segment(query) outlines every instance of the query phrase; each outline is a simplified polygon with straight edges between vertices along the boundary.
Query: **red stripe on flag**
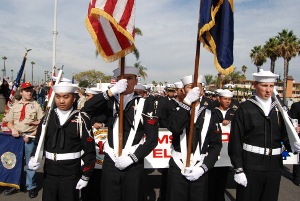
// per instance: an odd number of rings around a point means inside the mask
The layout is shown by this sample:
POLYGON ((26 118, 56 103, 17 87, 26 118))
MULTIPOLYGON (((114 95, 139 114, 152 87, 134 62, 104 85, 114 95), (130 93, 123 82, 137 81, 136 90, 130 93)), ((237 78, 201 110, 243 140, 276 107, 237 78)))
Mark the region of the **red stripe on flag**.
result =
POLYGON ((104 11, 111 15, 112 17, 113 15, 113 13, 115 9, 116 3, 117 5, 118 0, 108 0, 105 5, 104 7, 104 11))
POLYGON ((134 0, 128 0, 127 4, 126 5, 125 9, 119 23, 120 27, 121 25, 125 30, 127 26, 131 16, 132 11, 134 4, 134 0))
POLYGON ((115 27, 114 28, 113 24, 110 23, 115 34, 117 38, 118 42, 122 49, 126 49, 127 48, 131 45, 127 37, 122 34, 121 32, 117 31, 115 27))
POLYGON ((99 25, 97 29, 98 32, 96 32, 98 40, 106 56, 110 56, 115 54, 114 53, 105 35, 102 27, 100 23, 98 21, 98 25, 99 25))

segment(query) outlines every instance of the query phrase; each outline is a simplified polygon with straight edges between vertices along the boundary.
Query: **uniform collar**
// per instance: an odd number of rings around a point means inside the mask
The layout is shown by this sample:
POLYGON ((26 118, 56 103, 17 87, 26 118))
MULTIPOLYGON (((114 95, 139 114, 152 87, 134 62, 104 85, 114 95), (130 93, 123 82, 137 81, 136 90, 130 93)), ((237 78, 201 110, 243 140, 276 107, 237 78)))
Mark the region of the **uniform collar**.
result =
POLYGON ((33 103, 33 97, 32 99, 26 102, 22 101, 24 100, 22 99, 17 103, 20 104, 29 103, 33 103))

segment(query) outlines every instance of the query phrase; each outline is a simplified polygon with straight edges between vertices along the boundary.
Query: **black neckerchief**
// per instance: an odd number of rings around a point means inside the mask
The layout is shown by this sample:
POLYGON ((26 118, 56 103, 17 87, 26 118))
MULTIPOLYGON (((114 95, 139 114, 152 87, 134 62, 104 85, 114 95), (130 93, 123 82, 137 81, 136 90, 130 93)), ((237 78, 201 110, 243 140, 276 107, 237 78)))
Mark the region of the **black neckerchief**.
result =
POLYGON ((74 116, 75 114, 79 112, 78 110, 74 110, 72 111, 67 119, 63 125, 60 125, 59 116, 56 110, 54 110, 56 114, 53 115, 54 119, 54 122, 56 127, 54 133, 52 144, 52 146, 53 150, 56 146, 58 132, 60 131, 60 147, 62 150, 64 146, 65 136, 64 128, 68 125, 70 118, 74 116))

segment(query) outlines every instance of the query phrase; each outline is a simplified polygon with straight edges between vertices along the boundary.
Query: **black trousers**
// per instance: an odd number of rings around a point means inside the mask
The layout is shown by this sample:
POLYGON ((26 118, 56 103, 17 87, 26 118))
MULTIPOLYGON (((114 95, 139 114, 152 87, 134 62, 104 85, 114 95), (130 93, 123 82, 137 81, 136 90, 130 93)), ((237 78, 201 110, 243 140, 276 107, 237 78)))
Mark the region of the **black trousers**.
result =
POLYGON ((294 164, 293 167, 293 181, 297 183, 300 183, 300 164, 294 164))
POLYGON ((208 200, 211 201, 225 201, 224 193, 225 193, 226 186, 229 169, 229 167, 215 167, 208 171, 208 200))
POLYGON ((115 167, 115 164, 109 156, 105 155, 103 164, 102 169, 101 192, 101 201, 143 201, 144 183, 144 165, 142 160, 140 163, 135 163, 123 170, 120 170, 115 167))
POLYGON ((76 190, 76 186, 79 180, 81 175, 80 174, 76 175, 60 176, 56 175, 52 175, 45 173, 44 172, 43 187, 43 191, 42 200, 45 201, 79 201, 79 190, 76 190))
POLYGON ((166 199, 167 189, 167 184, 168 172, 168 168, 159 168, 161 169, 156 169, 162 174, 161 185, 159 193, 159 199, 160 197, 163 201, 164 200, 166 199))
POLYGON ((264 171, 246 170, 244 169, 245 174, 247 178, 247 187, 243 187, 243 186, 238 184, 237 186, 237 190, 236 201, 277 201, 279 192, 281 177, 281 172, 272 172, 264 171))
POLYGON ((181 171, 175 163, 172 157, 169 162, 168 180, 167 197, 166 201, 196 201, 194 200, 201 201, 205 201, 207 200, 208 188, 208 174, 206 173, 197 180, 195 181, 190 181, 185 178, 181 173, 181 171))
POLYGON ((101 201, 101 191, 100 184, 101 186, 102 169, 94 169, 91 177, 90 178, 87 186, 81 190, 81 200, 84 201, 101 201))

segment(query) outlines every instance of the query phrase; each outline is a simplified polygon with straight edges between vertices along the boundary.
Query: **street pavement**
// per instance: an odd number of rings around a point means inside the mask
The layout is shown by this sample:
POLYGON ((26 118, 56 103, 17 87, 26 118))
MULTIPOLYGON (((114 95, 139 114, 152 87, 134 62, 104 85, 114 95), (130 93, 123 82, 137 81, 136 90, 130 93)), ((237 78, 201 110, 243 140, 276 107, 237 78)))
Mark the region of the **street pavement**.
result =
MULTIPOLYGON (((284 170, 282 174, 279 195, 279 201, 300 201, 300 187, 293 184, 292 181, 292 165, 285 165, 284 170)), ((146 169, 145 172, 146 188, 145 193, 145 197, 144 201, 156 201, 159 193, 159 189, 161 184, 161 174, 156 170, 150 169, 146 169)), ((4 191, 9 188, 7 187, 0 186, 0 201, 42 201, 42 183, 43 173, 42 168, 36 173, 36 181, 38 185, 38 189, 39 193, 37 197, 33 199, 29 198, 28 193, 22 191, 13 195, 9 196, 5 196, 4 191)), ((235 201, 236 188, 236 184, 233 179, 233 172, 229 172, 228 181, 226 189, 225 196, 226 201, 235 201)))

